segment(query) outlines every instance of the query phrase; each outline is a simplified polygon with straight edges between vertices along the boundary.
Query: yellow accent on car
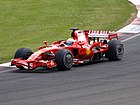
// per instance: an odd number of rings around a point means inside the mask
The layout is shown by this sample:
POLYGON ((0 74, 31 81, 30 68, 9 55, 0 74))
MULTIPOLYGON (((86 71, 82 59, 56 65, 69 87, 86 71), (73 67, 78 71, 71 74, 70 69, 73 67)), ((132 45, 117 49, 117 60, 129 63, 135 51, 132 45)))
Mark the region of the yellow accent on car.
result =
POLYGON ((91 51, 89 50, 91 49, 87 49, 86 51, 86 55, 89 55, 91 51))

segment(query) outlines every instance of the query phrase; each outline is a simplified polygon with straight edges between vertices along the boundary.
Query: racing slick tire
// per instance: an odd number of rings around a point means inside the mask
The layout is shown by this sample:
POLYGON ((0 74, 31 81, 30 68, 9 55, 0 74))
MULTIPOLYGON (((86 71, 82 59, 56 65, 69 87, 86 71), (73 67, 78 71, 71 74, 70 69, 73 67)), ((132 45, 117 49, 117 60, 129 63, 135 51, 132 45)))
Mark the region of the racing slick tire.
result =
POLYGON ((55 59, 57 65, 57 69, 60 70, 70 70, 72 68, 73 64, 73 55, 71 51, 70 50, 66 50, 62 49, 64 50, 59 50, 56 52, 55 59))
MULTIPOLYGON (((33 53, 29 48, 20 48, 15 52, 14 59, 19 58, 21 58, 25 60, 29 58, 33 53)), ((22 70, 26 69, 22 66, 15 66, 18 68, 22 70)))
POLYGON ((107 52, 107 56, 108 60, 113 61, 117 61, 122 59, 124 51, 124 47, 122 43, 120 41, 116 40, 112 40, 108 42, 109 48, 107 52))

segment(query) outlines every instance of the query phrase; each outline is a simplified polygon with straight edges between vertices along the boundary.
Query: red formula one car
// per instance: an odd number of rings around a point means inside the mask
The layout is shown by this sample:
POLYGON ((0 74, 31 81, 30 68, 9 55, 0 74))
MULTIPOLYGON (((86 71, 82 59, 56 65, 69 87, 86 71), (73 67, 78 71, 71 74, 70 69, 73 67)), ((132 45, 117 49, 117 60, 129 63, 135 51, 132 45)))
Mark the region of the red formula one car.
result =
POLYGON ((99 60, 107 59, 111 61, 114 61, 121 60, 124 52, 124 48, 122 43, 119 40, 118 42, 118 37, 117 33, 113 32, 102 31, 86 30, 81 30, 74 28, 72 28, 71 36, 72 37, 67 40, 62 40, 53 42, 51 45, 48 45, 46 41, 44 42, 45 46, 40 47, 37 52, 33 52, 28 48, 19 48, 16 52, 14 56, 14 59, 11 60, 11 65, 15 65, 17 68, 22 69, 30 70, 34 69, 38 67, 49 67, 47 68, 57 67, 58 70, 67 70, 71 69, 74 64, 80 64, 85 62, 89 62, 99 60))

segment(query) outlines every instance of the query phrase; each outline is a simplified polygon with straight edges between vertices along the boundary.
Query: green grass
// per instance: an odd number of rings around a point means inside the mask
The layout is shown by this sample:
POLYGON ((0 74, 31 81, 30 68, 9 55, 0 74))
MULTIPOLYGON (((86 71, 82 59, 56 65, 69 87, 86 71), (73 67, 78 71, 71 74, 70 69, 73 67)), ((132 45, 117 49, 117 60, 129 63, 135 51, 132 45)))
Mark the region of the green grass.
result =
POLYGON ((77 27, 81 29, 105 30, 116 30, 120 27, 125 24, 128 19, 135 10, 133 6, 129 5, 128 0, 0 0, 0 63, 9 61, 13 56, 16 50, 21 47, 28 47, 35 51, 38 47, 44 45, 41 43, 45 40, 46 40, 50 43, 55 40, 65 39, 69 37, 70 33, 69 28, 73 27, 77 27))

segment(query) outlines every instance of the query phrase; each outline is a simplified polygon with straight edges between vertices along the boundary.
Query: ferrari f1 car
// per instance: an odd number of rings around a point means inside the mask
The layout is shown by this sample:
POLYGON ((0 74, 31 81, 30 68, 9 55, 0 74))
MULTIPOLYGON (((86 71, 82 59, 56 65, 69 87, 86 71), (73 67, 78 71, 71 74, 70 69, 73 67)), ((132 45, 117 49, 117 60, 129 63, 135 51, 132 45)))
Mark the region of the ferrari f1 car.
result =
POLYGON ((91 62, 99 60, 103 60, 106 59, 112 61, 116 61, 121 60, 123 56, 124 50, 123 44, 119 41, 118 42, 118 37, 117 33, 113 32, 105 31, 83 30, 80 30, 76 28, 72 28, 71 36, 72 37, 67 40, 63 40, 55 41, 50 45, 48 45, 47 41, 44 41, 45 46, 39 47, 39 48, 36 52, 32 52, 29 48, 20 48, 15 52, 14 59, 11 60, 11 65, 15 65, 17 68, 21 69, 30 70, 34 69, 38 67, 45 67, 50 68, 57 67, 58 70, 70 70, 74 64, 81 64, 87 62, 91 62))

